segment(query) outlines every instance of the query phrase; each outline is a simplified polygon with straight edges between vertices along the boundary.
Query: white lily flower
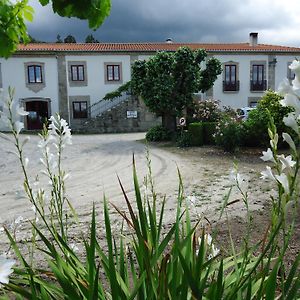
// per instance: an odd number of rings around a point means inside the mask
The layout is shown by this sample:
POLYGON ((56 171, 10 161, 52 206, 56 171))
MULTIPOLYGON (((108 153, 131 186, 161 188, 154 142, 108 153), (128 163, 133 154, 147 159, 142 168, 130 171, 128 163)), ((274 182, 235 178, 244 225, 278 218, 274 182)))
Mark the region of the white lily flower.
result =
POLYGON ((274 181, 276 181, 275 177, 274 176, 270 167, 268 166, 266 166, 266 170, 261 172, 261 176, 262 175, 260 178, 265 180, 266 179, 270 179, 274 181))
POLYGON ((24 127, 24 123, 19 121, 15 121, 17 122, 14 122, 14 128, 17 134, 18 136, 19 134, 24 127))
POLYGON ((286 175, 287 174, 282 174, 278 175, 275 175, 276 180, 281 184, 284 189, 284 190, 287 195, 289 192, 289 184, 288 179, 286 175))
POLYGON ((283 100, 280 101, 281 105, 286 107, 287 106, 293 107, 294 108, 297 115, 300 114, 300 101, 298 97, 292 94, 286 94, 283 100))
POLYGON ((22 106, 18 106, 17 104, 16 109, 16 113, 20 116, 25 116, 29 114, 29 112, 25 111, 23 107, 22 106))
POLYGON ((291 149, 294 149, 292 150, 296 151, 296 147, 294 142, 290 135, 287 133, 283 133, 282 136, 283 136, 283 140, 286 142, 287 142, 291 149))
POLYGON ((289 67, 296 75, 300 76, 300 61, 299 61, 295 59, 289 66, 289 67))
POLYGON ((296 117, 295 113, 289 113, 285 118, 284 116, 283 121, 285 125, 291 128, 298 134, 299 134, 299 126, 297 122, 297 115, 296 117))
POLYGON ((293 161, 291 155, 290 155, 286 157, 282 154, 283 155, 279 155, 278 157, 282 164, 282 171, 286 168, 288 168, 288 170, 292 170, 290 169, 293 168, 296 163, 297 162, 293 161))
POLYGON ((293 89, 291 85, 290 84, 289 80, 286 78, 281 82, 280 83, 278 87, 278 93, 282 95, 287 95, 285 94, 293 93, 293 89))
POLYGON ((8 284, 9 280, 9 276, 12 272, 13 274, 12 266, 16 263, 15 260, 9 259, 3 256, 0 256, 0 283, 4 284, 8 284))
POLYGON ((268 147, 267 151, 263 151, 262 154, 263 152, 263 156, 259 157, 264 161, 270 161, 275 162, 275 161, 272 150, 269 148, 268 147))
POLYGON ((298 94, 298 90, 300 89, 300 76, 296 74, 295 73, 295 77, 292 81, 293 88, 294 92, 298 94))

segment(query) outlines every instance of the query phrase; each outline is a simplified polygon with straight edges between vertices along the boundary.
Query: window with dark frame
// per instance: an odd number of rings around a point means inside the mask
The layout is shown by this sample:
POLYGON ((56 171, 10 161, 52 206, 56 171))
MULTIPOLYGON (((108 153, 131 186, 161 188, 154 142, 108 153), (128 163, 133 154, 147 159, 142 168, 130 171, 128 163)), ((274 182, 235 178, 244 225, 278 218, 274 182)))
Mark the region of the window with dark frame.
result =
POLYGON ((266 90, 266 85, 265 74, 264 65, 263 65, 256 64, 252 65, 252 74, 251 87, 251 91, 262 91, 266 90))
POLYGON ((72 103, 73 107, 73 117, 74 119, 78 119, 87 118, 88 116, 88 110, 87 101, 75 101, 72 103))
POLYGON ((42 71, 42 67, 39 65, 30 65, 27 67, 28 75, 28 83, 42 83, 43 81, 42 71))
POLYGON ((82 81, 86 80, 84 78, 84 66, 82 65, 71 65, 71 80, 74 81, 82 81))
POLYGON ((234 64, 227 64, 229 65, 225 65, 225 74, 223 84, 223 91, 238 91, 239 89, 239 82, 237 79, 237 66, 234 64))
POLYGON ((107 65, 107 81, 120 81, 120 65, 107 65))

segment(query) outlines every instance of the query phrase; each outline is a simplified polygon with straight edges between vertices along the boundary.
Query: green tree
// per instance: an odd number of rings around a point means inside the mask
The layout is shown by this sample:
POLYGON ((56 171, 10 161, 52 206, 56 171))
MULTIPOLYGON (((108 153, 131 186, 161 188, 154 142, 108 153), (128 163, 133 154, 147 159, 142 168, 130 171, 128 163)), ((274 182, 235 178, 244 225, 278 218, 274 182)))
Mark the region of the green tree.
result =
POLYGON ((137 61, 133 64, 131 86, 133 93, 142 97, 149 110, 162 117, 162 124, 164 128, 174 132, 176 128, 176 118, 183 110, 191 105, 193 101, 193 94, 200 91, 204 92, 211 88, 218 75, 221 73, 221 64, 217 59, 211 58, 206 61, 206 67, 203 71, 199 65, 205 60, 207 53, 202 49, 194 51, 186 47, 182 47, 175 52, 159 52, 147 61, 137 61))
POLYGON ((88 35, 85 39, 85 43, 98 43, 100 42, 96 39, 94 37, 91 33, 90 35, 88 35))
POLYGON ((66 38, 65 36, 64 43, 76 43, 76 40, 74 36, 70 35, 69 34, 66 38))
POLYGON ((63 43, 63 42, 60 35, 58 34, 56 39, 56 43, 63 43))
MULTIPOLYGON (((21 39, 25 43, 30 42, 25 22, 29 21, 32 22, 34 11, 32 7, 28 5, 28 0, 0 0, 0 57, 4 57, 7 58, 15 52, 21 39)), ((97 29, 102 24, 104 20, 109 14, 111 5, 110 0, 78 0, 74 1, 56 0, 38 0, 44 6, 51 2, 52 4, 53 11, 61 16, 70 17, 75 17, 88 20, 89 26, 92 29, 97 29)))

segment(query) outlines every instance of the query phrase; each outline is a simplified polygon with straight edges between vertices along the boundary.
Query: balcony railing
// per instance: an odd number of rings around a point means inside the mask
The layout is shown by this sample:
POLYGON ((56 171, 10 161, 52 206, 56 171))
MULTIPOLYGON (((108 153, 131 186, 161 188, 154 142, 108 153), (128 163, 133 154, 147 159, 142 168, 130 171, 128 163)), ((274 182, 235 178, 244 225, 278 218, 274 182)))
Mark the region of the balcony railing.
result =
POLYGON ((240 86, 240 82, 238 81, 233 82, 229 82, 223 81, 223 91, 239 91, 240 86))
POLYGON ((253 91, 265 91, 267 88, 267 80, 259 81, 255 81, 251 80, 250 83, 250 90, 253 91))

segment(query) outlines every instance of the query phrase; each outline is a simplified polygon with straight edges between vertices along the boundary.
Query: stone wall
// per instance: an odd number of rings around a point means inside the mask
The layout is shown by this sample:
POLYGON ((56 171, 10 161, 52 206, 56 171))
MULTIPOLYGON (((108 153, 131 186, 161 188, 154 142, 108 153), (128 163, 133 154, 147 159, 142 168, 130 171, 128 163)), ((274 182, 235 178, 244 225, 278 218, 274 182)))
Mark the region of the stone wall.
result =
POLYGON ((71 129, 76 132, 93 133, 110 133, 141 132, 146 131, 153 126, 161 124, 161 118, 157 118, 154 114, 149 112, 144 103, 141 99, 132 96, 125 101, 121 103, 115 107, 94 118, 82 120, 71 126, 71 129), (137 112, 136 118, 128 118, 127 115, 128 112, 137 112))

